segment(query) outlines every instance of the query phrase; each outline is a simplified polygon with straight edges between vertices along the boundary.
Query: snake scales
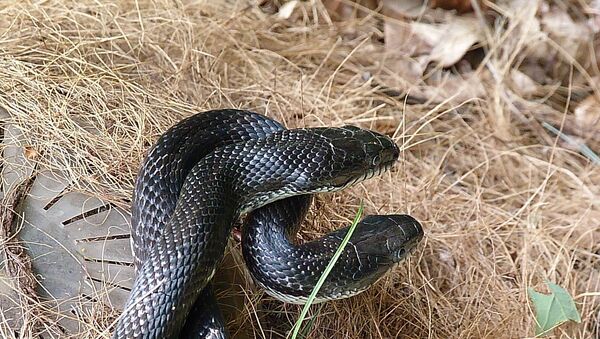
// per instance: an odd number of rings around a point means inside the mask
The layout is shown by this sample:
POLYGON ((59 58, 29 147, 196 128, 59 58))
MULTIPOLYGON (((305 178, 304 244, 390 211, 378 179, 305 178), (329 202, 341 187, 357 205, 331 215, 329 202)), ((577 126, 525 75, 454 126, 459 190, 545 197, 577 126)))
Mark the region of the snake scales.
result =
MULTIPOLYGON (((286 129, 275 121, 256 113, 238 110, 216 110, 197 114, 181 121, 163 134, 149 152, 141 168, 135 185, 132 209, 132 239, 137 275, 128 301, 114 332, 114 338, 166 338, 177 337, 220 338, 225 336, 221 317, 208 284, 222 258, 233 224, 242 214, 250 213, 243 229, 243 252, 249 271, 260 286, 280 300, 299 303, 305 301, 346 231, 339 230, 317 240, 301 245, 295 245, 293 238, 310 204, 310 194, 337 191, 387 170, 398 159, 399 149, 389 137, 353 126, 334 128, 286 129)), ((317 301, 341 298, 356 294, 368 287, 408 253, 422 238, 423 232, 418 222, 407 215, 368 216, 359 224, 346 249, 317 297, 317 301)))

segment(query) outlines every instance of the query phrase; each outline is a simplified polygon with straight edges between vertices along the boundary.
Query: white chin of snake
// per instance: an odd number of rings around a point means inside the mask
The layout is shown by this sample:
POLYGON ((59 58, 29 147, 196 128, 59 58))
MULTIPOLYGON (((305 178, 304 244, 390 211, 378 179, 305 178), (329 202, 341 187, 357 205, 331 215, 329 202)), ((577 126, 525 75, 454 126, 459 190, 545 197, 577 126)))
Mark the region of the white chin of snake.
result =
POLYGON ((385 165, 375 170, 369 171, 360 177, 356 178, 345 185, 344 188, 346 188, 358 182, 362 182, 363 181, 379 175, 385 172, 390 169, 392 165, 390 163, 389 165, 385 165))
MULTIPOLYGON (((301 305, 304 304, 308 301, 308 297, 302 296, 296 296, 288 295, 272 289, 257 282, 258 285, 262 287, 267 294, 276 299, 282 302, 301 305)), ((365 287, 348 291, 340 291, 326 297, 317 297, 313 300, 313 304, 334 300, 345 299, 354 296, 363 292, 369 288, 369 286, 365 287)))

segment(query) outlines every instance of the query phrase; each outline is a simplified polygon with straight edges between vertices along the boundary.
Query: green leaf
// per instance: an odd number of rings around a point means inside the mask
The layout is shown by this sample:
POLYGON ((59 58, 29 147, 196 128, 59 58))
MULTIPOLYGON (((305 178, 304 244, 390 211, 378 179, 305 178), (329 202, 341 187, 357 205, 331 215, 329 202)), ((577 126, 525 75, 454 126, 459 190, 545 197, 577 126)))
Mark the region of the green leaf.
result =
POLYGON ((531 288, 528 288, 529 296, 535 307, 536 313, 536 323, 535 335, 538 337, 547 333, 554 328, 569 320, 581 323, 581 318, 572 298, 566 290, 556 284, 546 281, 547 285, 552 292, 548 295, 537 292, 531 288))
MULTIPOLYGON (((341 255, 355 229, 362 215, 364 206, 361 200, 359 207, 352 224, 349 228, 344 238, 337 249, 332 258, 319 279, 308 298, 306 303, 303 308, 300 315, 288 337, 292 339, 297 339, 298 337, 299 331, 306 316, 319 290, 335 264, 341 255)), ((312 327, 312 323, 311 321, 310 327, 312 327)))

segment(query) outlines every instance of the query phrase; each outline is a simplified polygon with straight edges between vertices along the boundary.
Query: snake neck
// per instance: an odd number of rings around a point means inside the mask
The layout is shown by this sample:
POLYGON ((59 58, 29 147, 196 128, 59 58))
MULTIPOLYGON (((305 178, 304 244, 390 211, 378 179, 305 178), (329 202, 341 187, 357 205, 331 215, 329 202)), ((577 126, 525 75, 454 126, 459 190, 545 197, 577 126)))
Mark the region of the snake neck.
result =
MULTIPOLYGON (((311 195, 300 195, 275 202, 278 208, 268 209, 259 209, 254 211, 247 216, 245 224, 242 230, 242 244, 260 244, 261 247, 274 249, 279 252, 289 252, 294 250, 296 246, 296 235, 308 211, 313 199, 311 195)), ((242 246, 243 251, 247 251, 249 255, 257 254, 252 250, 256 247, 242 246)))

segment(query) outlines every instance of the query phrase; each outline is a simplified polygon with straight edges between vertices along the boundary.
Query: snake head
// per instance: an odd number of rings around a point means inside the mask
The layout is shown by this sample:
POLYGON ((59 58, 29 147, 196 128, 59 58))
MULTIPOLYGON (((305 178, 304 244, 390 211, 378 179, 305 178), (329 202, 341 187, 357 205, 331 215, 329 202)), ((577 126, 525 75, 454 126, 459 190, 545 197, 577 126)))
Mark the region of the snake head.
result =
POLYGON ((319 168, 323 183, 327 177, 330 190, 338 190, 361 181, 368 179, 389 169, 399 157, 399 148, 390 137, 373 131, 350 125, 337 128, 322 128, 312 129, 312 133, 321 136, 328 147, 327 152, 317 152, 316 157, 322 157, 324 166, 319 168))
MULTIPOLYGON (((332 294, 336 287, 339 291, 339 286, 343 286, 348 296, 365 290, 409 255, 417 246, 423 237, 423 230, 420 224, 412 217, 408 215, 372 215, 364 218, 356 227, 339 259, 328 278, 329 282, 325 290, 330 286, 332 294)), ((303 246, 307 247, 337 249, 348 230, 347 226, 330 233, 321 240, 308 243, 303 246)))
POLYGON ((221 181, 230 183, 227 187, 236 189, 231 191, 240 201, 240 213, 244 213, 262 206, 272 201, 295 195, 337 191, 381 173, 390 168, 399 156, 399 150, 396 144, 387 136, 351 125, 337 128, 314 128, 285 130, 264 138, 235 144, 215 150, 207 159, 216 158, 216 163, 208 166, 214 168, 205 175, 210 176, 216 169, 221 170, 219 174, 229 178, 221 181))
POLYGON ((356 247, 357 252, 366 256, 377 257, 380 264, 386 265, 400 262, 404 259, 413 251, 424 236, 423 228, 419 222, 409 215, 372 215, 364 218, 358 225, 351 238, 351 241, 356 247))

